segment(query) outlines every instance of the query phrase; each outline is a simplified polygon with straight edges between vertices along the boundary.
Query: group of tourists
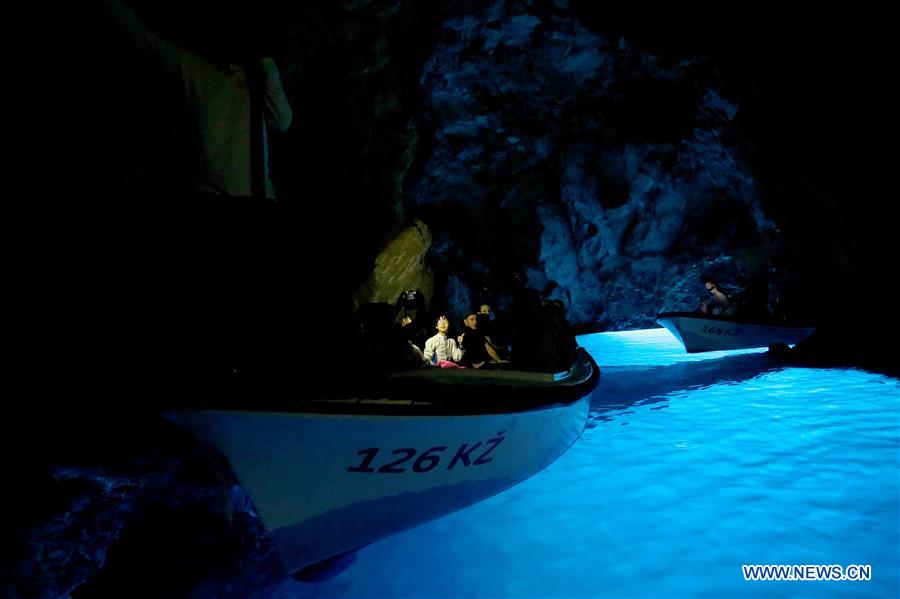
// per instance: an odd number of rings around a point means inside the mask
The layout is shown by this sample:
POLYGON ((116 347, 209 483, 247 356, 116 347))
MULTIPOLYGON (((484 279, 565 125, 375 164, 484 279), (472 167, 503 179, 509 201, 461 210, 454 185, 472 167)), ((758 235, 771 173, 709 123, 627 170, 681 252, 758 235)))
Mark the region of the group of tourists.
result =
POLYGON ((400 301, 388 336, 386 362, 390 370, 422 367, 529 370, 555 372, 569 368, 575 356, 575 338, 566 319, 564 306, 558 301, 543 301, 524 292, 520 297, 514 298, 507 318, 496 318, 489 304, 483 303, 476 310, 465 311, 457 324, 444 313, 437 313, 433 318, 420 316, 425 313, 420 304, 411 307, 400 301))
MULTIPOLYGON (((495 342, 488 333, 491 311, 489 304, 482 304, 478 312, 472 311, 467 313, 463 319, 461 331, 455 338, 450 335, 450 319, 445 315, 438 316, 435 321, 436 334, 426 340, 422 354, 422 363, 446 368, 470 367, 476 368, 507 363, 509 362, 500 355, 508 353, 508 347, 502 346, 495 342)), ((411 348, 417 348, 414 343, 411 348)))

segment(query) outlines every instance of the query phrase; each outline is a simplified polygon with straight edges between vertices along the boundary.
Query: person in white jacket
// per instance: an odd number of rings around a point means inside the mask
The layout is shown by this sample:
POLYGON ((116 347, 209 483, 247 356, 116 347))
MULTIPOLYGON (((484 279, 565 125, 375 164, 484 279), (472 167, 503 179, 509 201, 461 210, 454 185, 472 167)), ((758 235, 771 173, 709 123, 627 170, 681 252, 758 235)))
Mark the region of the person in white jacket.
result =
POLYGON ((464 353, 460 348, 456 340, 447 335, 449 328, 449 320, 445 315, 441 315, 436 320, 435 326, 437 330, 437 334, 427 340, 425 346, 424 355, 426 360, 432 364, 443 367, 456 367, 462 360, 464 353))

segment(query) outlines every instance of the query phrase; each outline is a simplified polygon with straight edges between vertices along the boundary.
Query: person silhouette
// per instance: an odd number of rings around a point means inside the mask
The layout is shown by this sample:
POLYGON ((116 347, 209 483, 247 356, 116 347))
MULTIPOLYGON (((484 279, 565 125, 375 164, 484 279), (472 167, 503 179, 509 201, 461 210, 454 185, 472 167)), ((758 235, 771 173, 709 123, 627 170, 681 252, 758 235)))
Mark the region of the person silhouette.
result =
MULTIPOLYGON (((204 362, 226 371, 249 360, 264 361, 277 351, 278 344, 272 342, 288 303, 284 278, 285 236, 268 167, 268 129, 285 132, 294 118, 274 60, 257 49, 252 30, 236 35, 242 24, 230 14, 231 25, 207 40, 206 52, 188 48, 150 30, 132 9, 119 0, 101 0, 101 5, 149 67, 162 72, 181 92, 190 147, 186 188, 160 199, 161 212, 154 224, 160 233, 145 235, 154 246, 150 260, 157 262, 147 270, 158 273, 149 286, 160 289, 161 301, 156 304, 172 352, 178 354, 176 369, 204 362)), ((223 23, 215 22, 208 28, 215 29, 223 23)))
POLYGON ((718 316, 732 316, 736 314, 736 307, 731 301, 729 295, 722 291, 716 281, 707 279, 704 283, 704 287, 711 294, 711 300, 702 300, 700 306, 700 312, 706 314, 710 314, 718 316))
POLYGON ((259 50, 236 42, 231 49, 220 44, 210 44, 209 56, 203 56, 150 31, 133 10, 119 0, 102 0, 102 4, 109 16, 128 36, 140 55, 181 87, 185 108, 190 117, 193 158, 189 184, 190 191, 228 197, 251 197, 255 195, 275 199, 275 192, 268 172, 267 127, 255 122, 260 113, 267 125, 283 133, 290 127, 293 113, 282 86, 278 69, 272 57, 259 56, 259 50), (263 190, 253 190, 253 136, 257 134, 262 136, 263 190), (255 98, 254 85, 261 85, 262 98, 255 98))

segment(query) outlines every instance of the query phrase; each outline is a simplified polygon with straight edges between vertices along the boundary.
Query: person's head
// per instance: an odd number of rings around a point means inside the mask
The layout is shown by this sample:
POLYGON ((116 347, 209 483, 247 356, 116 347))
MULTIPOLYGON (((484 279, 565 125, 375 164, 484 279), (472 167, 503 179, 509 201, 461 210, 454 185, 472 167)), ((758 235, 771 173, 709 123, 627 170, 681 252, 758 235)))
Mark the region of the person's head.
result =
POLYGON ((471 329, 477 329, 477 314, 474 312, 469 312, 463 320, 465 326, 471 329))
POLYGON ((265 57, 273 57, 277 52, 276 34, 272 25, 277 17, 272 7, 265 3, 255 3, 248 0, 238 0, 225 2, 210 0, 195 0, 189 10, 193 22, 189 32, 191 40, 187 45, 197 53, 213 63, 219 65, 254 63, 265 57))
POLYGON ((435 327, 439 333, 446 335, 449 328, 449 320, 446 315, 440 315, 435 322, 435 327))
POLYGON ((708 279, 705 283, 705 288, 712 293, 718 289, 718 286, 715 281, 709 280, 708 279))
POLYGON ((491 313, 491 309, 489 305, 487 304, 482 304, 479 308, 478 313, 484 315, 488 315, 491 313))

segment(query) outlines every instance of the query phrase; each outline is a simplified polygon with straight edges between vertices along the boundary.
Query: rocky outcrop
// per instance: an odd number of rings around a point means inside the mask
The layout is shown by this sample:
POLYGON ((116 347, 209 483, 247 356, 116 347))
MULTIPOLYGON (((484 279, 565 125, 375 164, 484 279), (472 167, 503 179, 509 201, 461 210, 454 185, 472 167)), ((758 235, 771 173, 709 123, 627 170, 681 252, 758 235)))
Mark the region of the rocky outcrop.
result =
POLYGON ((417 290, 424 296, 426 303, 430 304, 433 293, 433 273, 425 261, 425 256, 431 244, 432 239, 427 226, 421 220, 415 220, 396 234, 376 258, 374 268, 370 277, 357 292, 354 298, 354 311, 366 303, 395 303, 402 292, 408 290, 417 290))
MULTIPOLYGON (((485 293, 504 296, 507 274, 513 271, 526 272, 530 284, 548 298, 565 300, 573 323, 592 330, 649 326, 658 311, 694 307, 702 289, 701 272, 733 263, 743 247, 771 240, 774 227, 761 211, 758 187, 730 133, 738 106, 723 96, 711 64, 701 57, 682 59, 643 51, 624 39, 610 40, 585 28, 565 6, 496 1, 487 8, 446 21, 440 44, 425 65, 421 80, 426 99, 421 125, 432 141, 422 158, 421 173, 409 184, 406 198, 411 213, 423 215, 439 240, 431 254, 436 270, 453 273, 444 279, 444 297, 470 304, 482 300, 485 293)), ((739 283, 736 270, 723 272, 739 283)))

